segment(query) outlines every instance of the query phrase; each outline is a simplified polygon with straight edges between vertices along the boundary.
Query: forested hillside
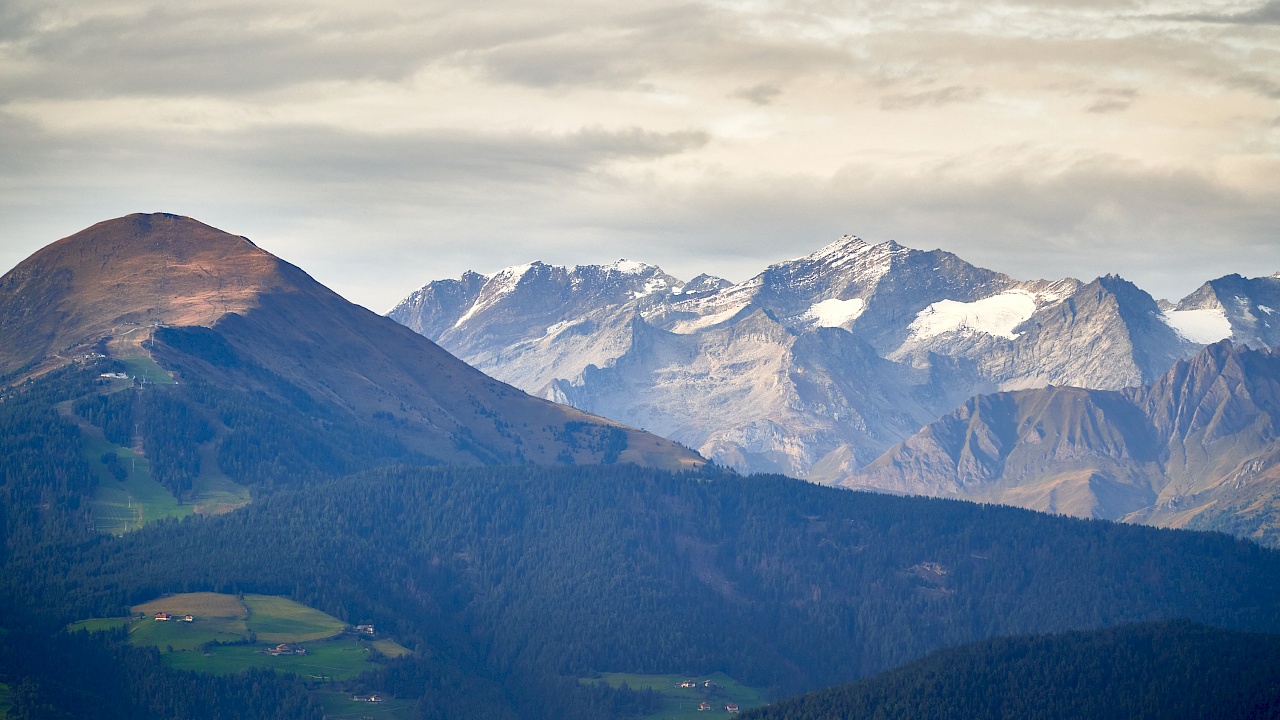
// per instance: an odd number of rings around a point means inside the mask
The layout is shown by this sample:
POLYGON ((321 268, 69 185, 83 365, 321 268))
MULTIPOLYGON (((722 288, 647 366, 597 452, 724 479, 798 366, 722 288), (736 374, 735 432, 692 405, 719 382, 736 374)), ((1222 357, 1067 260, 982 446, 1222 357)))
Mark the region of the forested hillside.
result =
MULTIPOLYGON (((84 663, 143 668, 86 689, 89 699, 67 695, 56 669, 63 641, 38 642, 68 621, 124 615, 130 606, 169 593, 206 590, 288 596, 352 624, 370 621, 416 652, 368 673, 358 686, 416 699, 420 717, 597 718, 636 714, 653 705, 652 697, 577 681, 604 672, 709 674, 718 671, 780 697, 870 675, 952 645, 1000 635, 1046 632, 1179 617, 1241 629, 1280 631, 1280 554, 1230 537, 1053 517, 1012 508, 851 492, 773 476, 741 477, 712 470, 680 475, 631 465, 432 468, 396 465, 343 476, 354 467, 396 462, 394 434, 283 411, 274 399, 199 385, 115 389, 97 366, 62 370, 10 390, 1 403, 4 548, 0 611, 12 639, 0 678, 27 705, 71 708, 118 696, 151 703, 139 679, 154 676, 180 703, 205 691, 204 680, 183 680, 122 646, 80 653, 84 663), (101 460, 89 440, 122 441, 132 423, 140 460, 168 452, 156 435, 200 442, 216 424, 222 437, 194 459, 214 463, 251 487, 255 501, 233 513, 154 519, 119 537, 93 529, 101 491, 122 467, 101 460), (232 453, 251 473, 218 460, 230 442, 241 442, 232 453)), ((202 477, 204 467, 180 456, 152 464, 155 478, 202 477)), ((270 680, 263 680, 262 693, 294 693, 270 680)), ((183 484, 165 486, 183 498, 183 484)))
POLYGON ((1262 719, 1280 717, 1280 636, 1219 630, 1183 621, 1129 625, 1100 631, 996 639, 941 651, 904 667, 862 681, 811 693, 741 715, 747 720, 1002 720, 1010 717, 1025 720, 1199 720, 1205 718, 1262 719))

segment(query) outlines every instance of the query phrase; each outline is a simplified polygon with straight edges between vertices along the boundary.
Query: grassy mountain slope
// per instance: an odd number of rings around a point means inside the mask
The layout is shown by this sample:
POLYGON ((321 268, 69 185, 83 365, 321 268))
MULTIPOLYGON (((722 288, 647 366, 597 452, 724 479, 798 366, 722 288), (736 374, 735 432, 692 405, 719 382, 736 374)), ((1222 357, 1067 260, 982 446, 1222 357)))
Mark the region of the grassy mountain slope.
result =
POLYGON ((310 415, 328 416, 340 422, 378 425, 407 451, 430 461, 471 463, 626 461, 680 469, 701 463, 696 454, 660 438, 530 396, 481 374, 414 332, 344 300, 295 267, 236 237, 181 216, 133 215, 101 223, 42 249, 0 279, 0 374, 16 380, 101 354, 118 361, 155 361, 182 385, 198 385, 259 395, 310 415))

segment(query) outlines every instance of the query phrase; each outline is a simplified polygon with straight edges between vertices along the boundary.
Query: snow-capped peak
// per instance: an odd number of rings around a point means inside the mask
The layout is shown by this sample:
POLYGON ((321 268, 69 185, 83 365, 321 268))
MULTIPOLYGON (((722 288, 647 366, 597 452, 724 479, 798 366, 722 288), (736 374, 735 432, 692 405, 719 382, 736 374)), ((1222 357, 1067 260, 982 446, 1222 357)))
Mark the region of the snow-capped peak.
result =
POLYGON ((641 274, 654 268, 654 266, 638 261, 632 261, 624 258, 616 261, 607 267, 622 274, 641 274))
POLYGON ((533 267, 543 263, 535 262, 507 267, 489 277, 477 301, 455 322, 454 327, 459 327, 480 311, 495 304, 504 296, 514 291, 522 279, 533 267))

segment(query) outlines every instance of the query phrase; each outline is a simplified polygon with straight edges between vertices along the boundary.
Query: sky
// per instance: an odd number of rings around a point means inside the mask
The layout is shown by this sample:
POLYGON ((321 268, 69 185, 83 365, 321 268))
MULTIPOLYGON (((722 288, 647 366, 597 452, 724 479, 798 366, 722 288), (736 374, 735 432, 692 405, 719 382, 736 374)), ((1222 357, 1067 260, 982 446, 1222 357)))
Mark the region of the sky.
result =
POLYGON ((102 220, 134 212, 173 211, 249 238, 359 304, 381 313, 428 281, 538 260, 569 265, 628 259, 650 262, 685 280, 703 272, 743 281, 772 263, 807 254, 844 234, 955 253, 970 262, 1024 279, 1121 274, 1158 297, 1179 299, 1208 279, 1235 272, 1254 277, 1280 271, 1280 2, 1151 2, 1116 0, 897 3, 844 1, 597 2, 236 0, 0 0, 0 267, 7 270, 41 246, 102 220))

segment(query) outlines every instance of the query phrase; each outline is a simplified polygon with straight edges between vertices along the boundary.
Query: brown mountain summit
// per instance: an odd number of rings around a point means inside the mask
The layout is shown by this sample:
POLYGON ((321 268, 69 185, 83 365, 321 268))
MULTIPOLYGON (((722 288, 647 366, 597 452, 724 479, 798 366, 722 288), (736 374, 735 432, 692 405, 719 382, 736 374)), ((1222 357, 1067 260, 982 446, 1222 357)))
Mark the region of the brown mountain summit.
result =
POLYGON ((411 330, 343 299, 299 269, 249 242, 186 217, 167 214, 136 214, 100 223, 43 248, 0 279, 0 375, 20 379, 99 354, 118 359, 154 362, 178 382, 230 387, 276 396, 303 409, 317 406, 388 426, 410 448, 443 462, 533 462, 618 460, 665 467, 686 467, 704 462, 695 453, 667 440, 531 396, 478 372, 411 330))
POLYGON ((113 343, 131 328, 156 324, 211 327, 227 312, 243 313, 256 306, 261 294, 283 291, 309 276, 250 243, 246 238, 231 235, 188 218, 165 214, 136 214, 98 224, 39 250, 0 280, 0 375, 39 361, 55 366, 106 338, 113 343))

